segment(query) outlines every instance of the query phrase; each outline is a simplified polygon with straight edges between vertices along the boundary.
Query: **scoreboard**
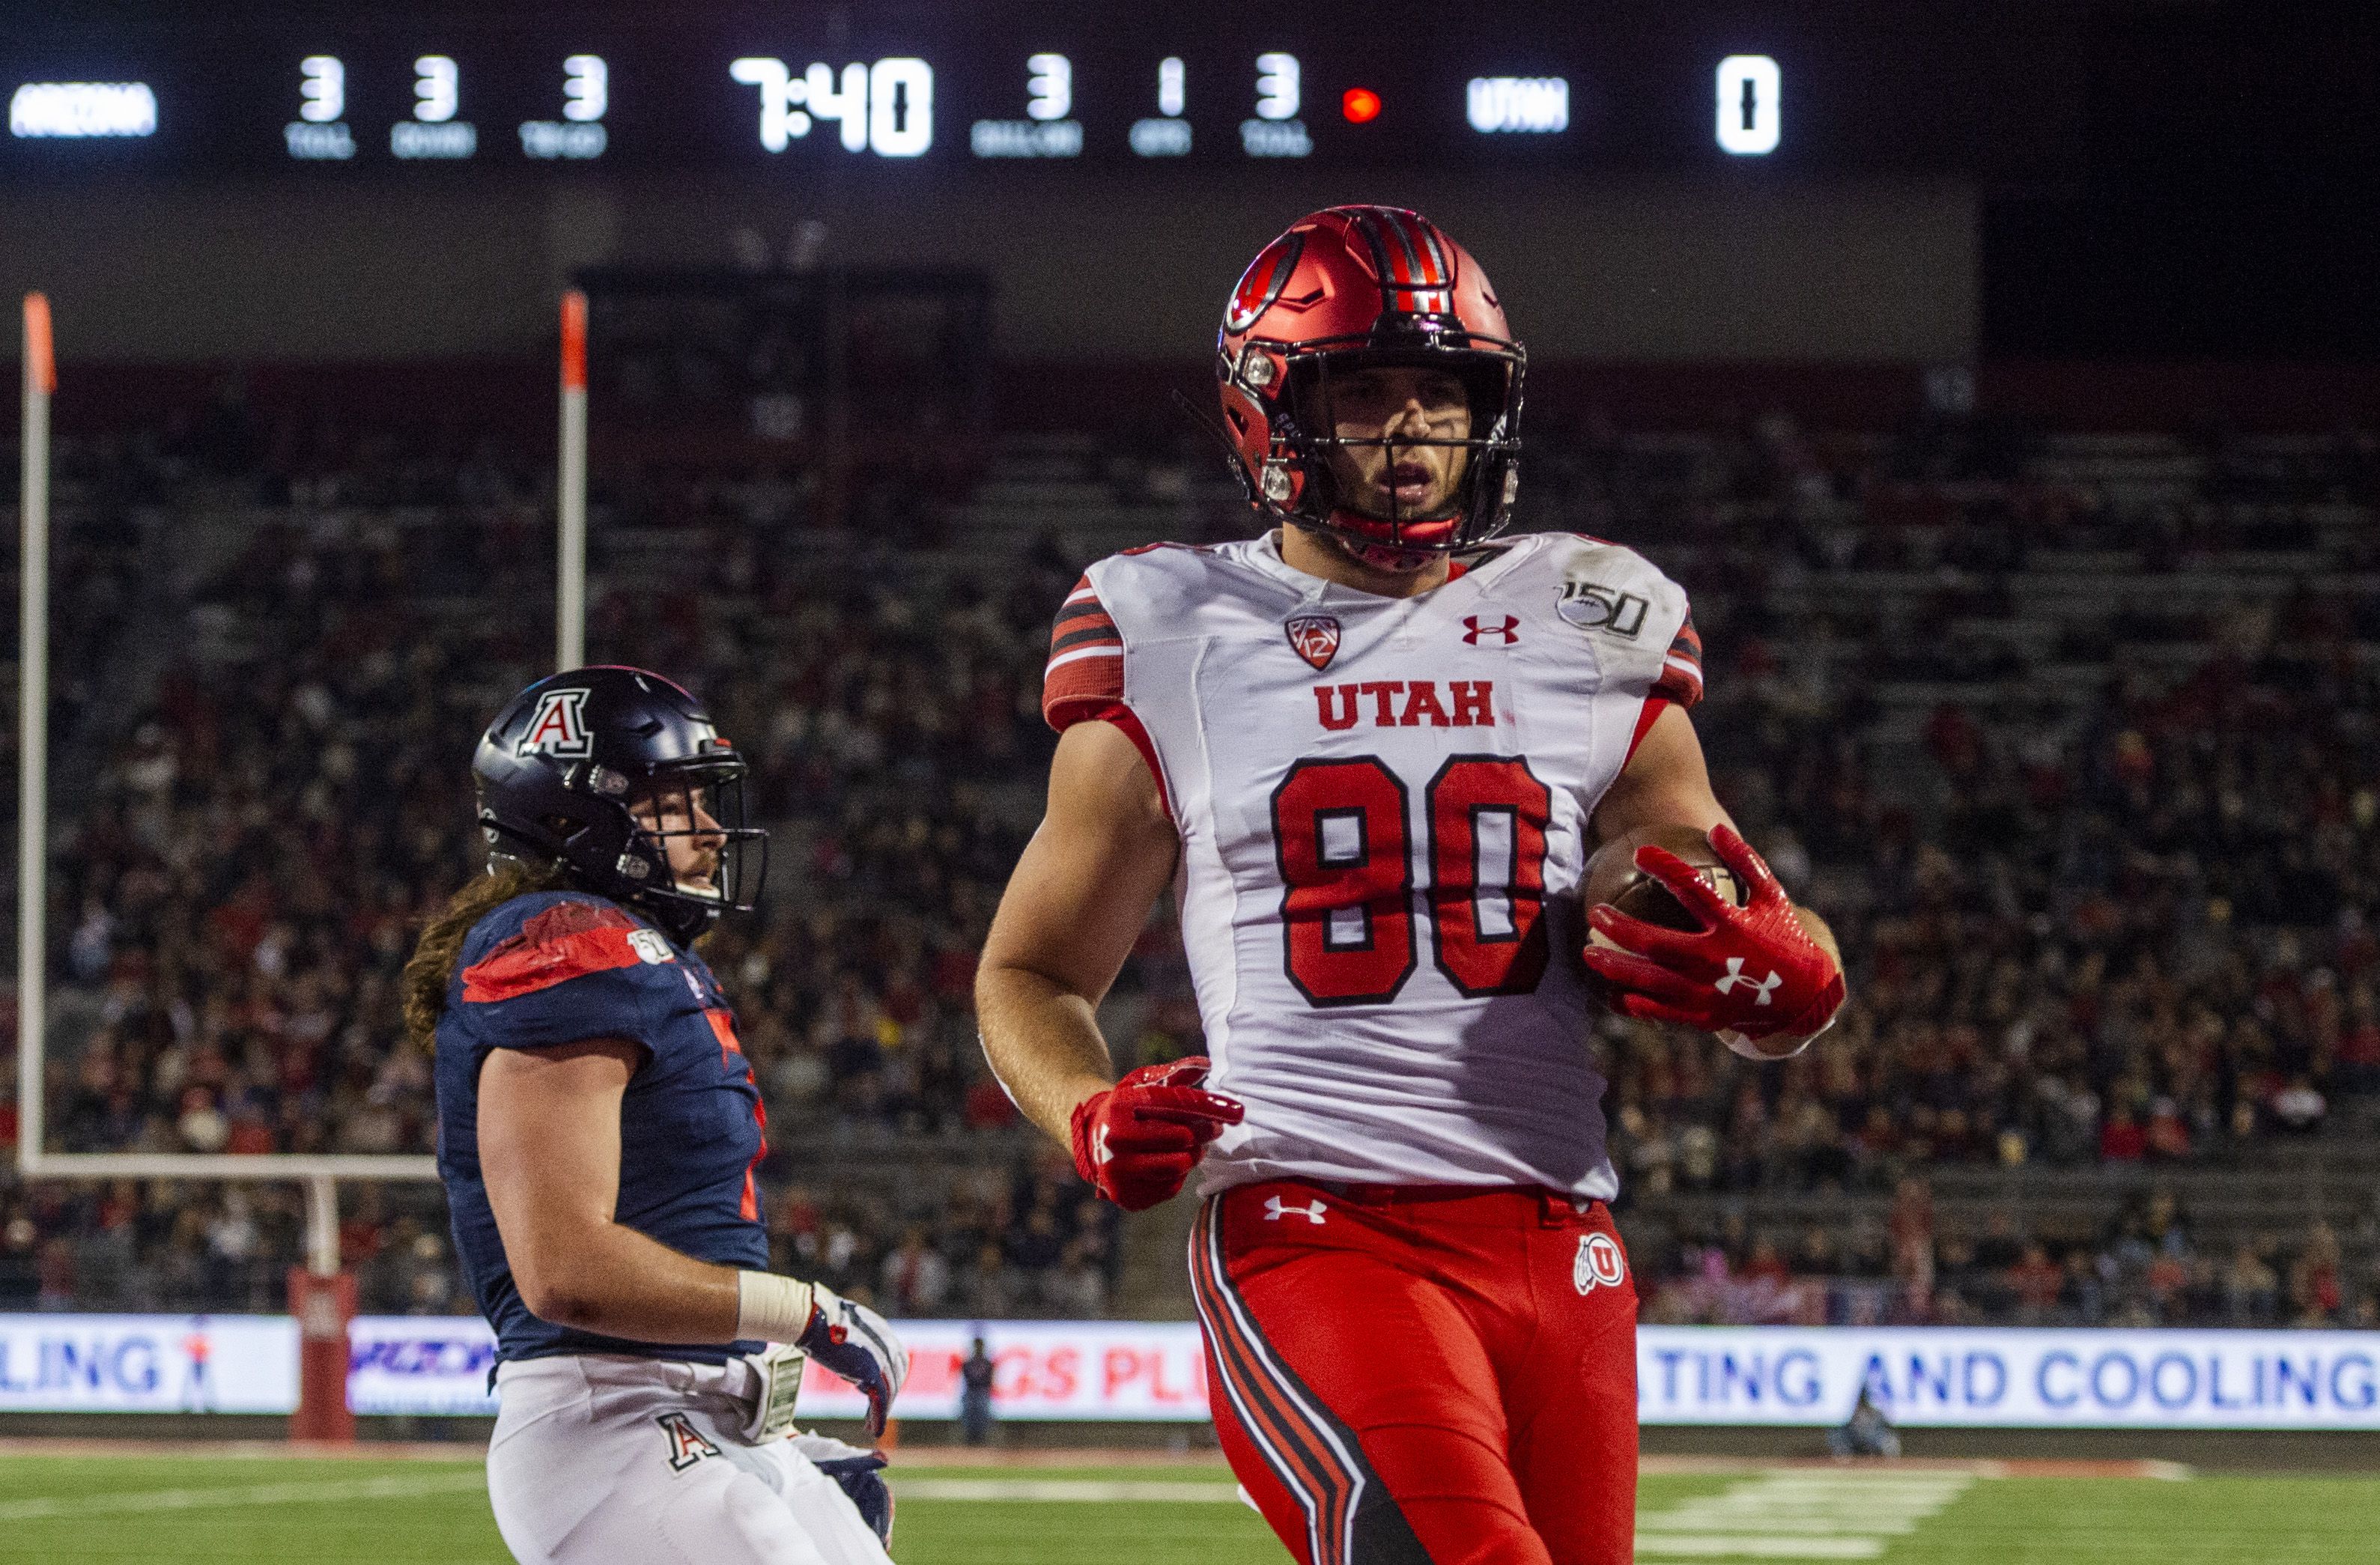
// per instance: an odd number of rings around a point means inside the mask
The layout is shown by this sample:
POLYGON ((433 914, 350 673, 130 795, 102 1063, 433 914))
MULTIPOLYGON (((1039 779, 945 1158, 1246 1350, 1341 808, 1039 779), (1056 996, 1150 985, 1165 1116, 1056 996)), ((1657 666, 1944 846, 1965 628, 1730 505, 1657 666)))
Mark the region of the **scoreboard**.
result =
POLYGON ((1964 170, 2040 140, 2040 96, 1998 91, 1992 53, 1940 19, 1919 14, 1885 28, 1829 26, 1791 6, 1696 22, 1670 8, 1381 6, 1348 11, 1328 6, 1135 16, 1118 8, 782 10, 740 18, 660 7, 585 18, 382 8, 310 22, 186 24, 171 33, 0 37, 0 90, 10 104, 0 174, 74 176, 143 168, 306 169, 334 179, 373 169, 781 168, 790 177, 904 166, 1403 164, 1964 170))

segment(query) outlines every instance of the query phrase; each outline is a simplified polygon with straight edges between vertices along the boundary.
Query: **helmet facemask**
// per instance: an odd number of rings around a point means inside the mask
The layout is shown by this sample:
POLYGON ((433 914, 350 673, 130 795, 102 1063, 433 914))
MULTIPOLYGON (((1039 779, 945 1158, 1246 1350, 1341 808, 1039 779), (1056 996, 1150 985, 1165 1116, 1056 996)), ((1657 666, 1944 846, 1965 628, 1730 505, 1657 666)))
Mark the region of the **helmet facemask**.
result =
POLYGON ((1327 536, 1362 564, 1383 571, 1412 572, 1491 537, 1507 524, 1517 476, 1517 424, 1524 359, 1517 344, 1430 324, 1411 346, 1364 339, 1326 339, 1302 344, 1251 339, 1229 380, 1265 408, 1271 453, 1252 481, 1256 502, 1278 521, 1327 536), (1352 378, 1375 369, 1416 369, 1446 373, 1462 383, 1467 420, 1431 421, 1419 431, 1401 413, 1373 436, 1341 433, 1339 413, 1352 378), (1349 493, 1348 475, 1378 462, 1393 469, 1401 455, 1427 449, 1451 454, 1461 467, 1450 492, 1415 503, 1398 498, 1392 476, 1383 496, 1349 493))
POLYGON ((620 875, 640 886, 636 899, 686 939, 722 912, 751 912, 765 879, 767 831, 746 824, 746 765, 738 758, 691 761, 665 767, 634 784, 625 804, 633 827, 617 866, 620 875))

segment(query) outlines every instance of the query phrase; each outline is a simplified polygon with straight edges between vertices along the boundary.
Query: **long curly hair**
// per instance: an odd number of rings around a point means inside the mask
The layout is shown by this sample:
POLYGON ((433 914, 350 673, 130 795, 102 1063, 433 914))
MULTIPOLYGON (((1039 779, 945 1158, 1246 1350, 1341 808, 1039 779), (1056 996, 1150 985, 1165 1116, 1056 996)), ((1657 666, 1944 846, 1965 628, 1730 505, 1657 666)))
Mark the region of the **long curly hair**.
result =
POLYGON ((434 1049, 435 1033, 462 943, 471 928, 491 910, 516 896, 555 889, 567 883, 567 867, 558 863, 537 865, 505 857, 459 889, 426 924, 402 975, 403 1012, 408 1039, 425 1052, 434 1049))

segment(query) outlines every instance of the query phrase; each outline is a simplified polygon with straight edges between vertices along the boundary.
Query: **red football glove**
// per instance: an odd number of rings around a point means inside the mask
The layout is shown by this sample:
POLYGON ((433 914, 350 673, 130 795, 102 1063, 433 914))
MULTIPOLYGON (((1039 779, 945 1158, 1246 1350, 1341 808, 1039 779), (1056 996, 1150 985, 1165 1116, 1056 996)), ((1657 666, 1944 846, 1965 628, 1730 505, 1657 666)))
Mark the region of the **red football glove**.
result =
POLYGON ((1608 1002, 1622 1015, 1670 1022, 1756 1041, 1779 1037, 1807 1039, 1829 1025, 1846 993, 1841 967, 1807 934, 1767 864, 1732 830, 1722 823, 1707 834, 1714 849, 1751 890, 1747 905, 1738 908, 1699 878, 1684 861, 1659 846, 1641 846, 1634 855, 1637 867, 1663 884, 1705 927, 1691 933, 1659 928, 1600 904, 1588 912, 1592 928, 1626 950, 1588 946, 1583 960, 1612 987, 1608 1002))
POLYGON ((1071 1143, 1077 1173, 1100 1194, 1128 1211, 1143 1210, 1177 1195, 1208 1144, 1245 1116, 1244 1106, 1238 1100, 1202 1089, 1210 1063, 1205 1057, 1187 1057, 1169 1063, 1145 1066, 1126 1074, 1114 1086, 1093 1095, 1075 1108, 1071 1118, 1071 1143))

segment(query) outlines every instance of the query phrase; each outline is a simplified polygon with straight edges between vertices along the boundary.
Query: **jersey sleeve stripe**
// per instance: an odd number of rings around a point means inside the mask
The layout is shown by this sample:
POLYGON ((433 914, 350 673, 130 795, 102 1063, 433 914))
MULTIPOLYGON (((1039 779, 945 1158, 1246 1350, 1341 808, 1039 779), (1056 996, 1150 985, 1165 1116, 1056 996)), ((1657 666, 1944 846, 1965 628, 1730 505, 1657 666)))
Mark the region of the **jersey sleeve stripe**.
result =
POLYGON ((1058 733, 1098 714, 1103 707, 1122 701, 1123 648, 1120 630, 1099 601, 1088 576, 1083 576, 1060 607, 1052 628, 1050 654, 1045 665, 1041 708, 1045 721, 1058 733))
POLYGON ((1065 652, 1050 659, 1045 672, 1053 672, 1062 666, 1088 659, 1111 658, 1121 659, 1124 653, 1121 645, 1107 646, 1087 647, 1065 652))
POLYGON ((1654 694, 1664 697, 1682 707, 1692 707, 1699 701, 1704 692, 1704 681, 1699 668, 1685 659, 1673 656, 1665 659, 1662 672, 1653 685, 1654 694))
POLYGON ((1053 655, 1063 653, 1069 649, 1097 643, 1112 646, 1121 651, 1122 642, 1120 632, 1111 624, 1097 624, 1068 631, 1053 638, 1051 651, 1053 655))

